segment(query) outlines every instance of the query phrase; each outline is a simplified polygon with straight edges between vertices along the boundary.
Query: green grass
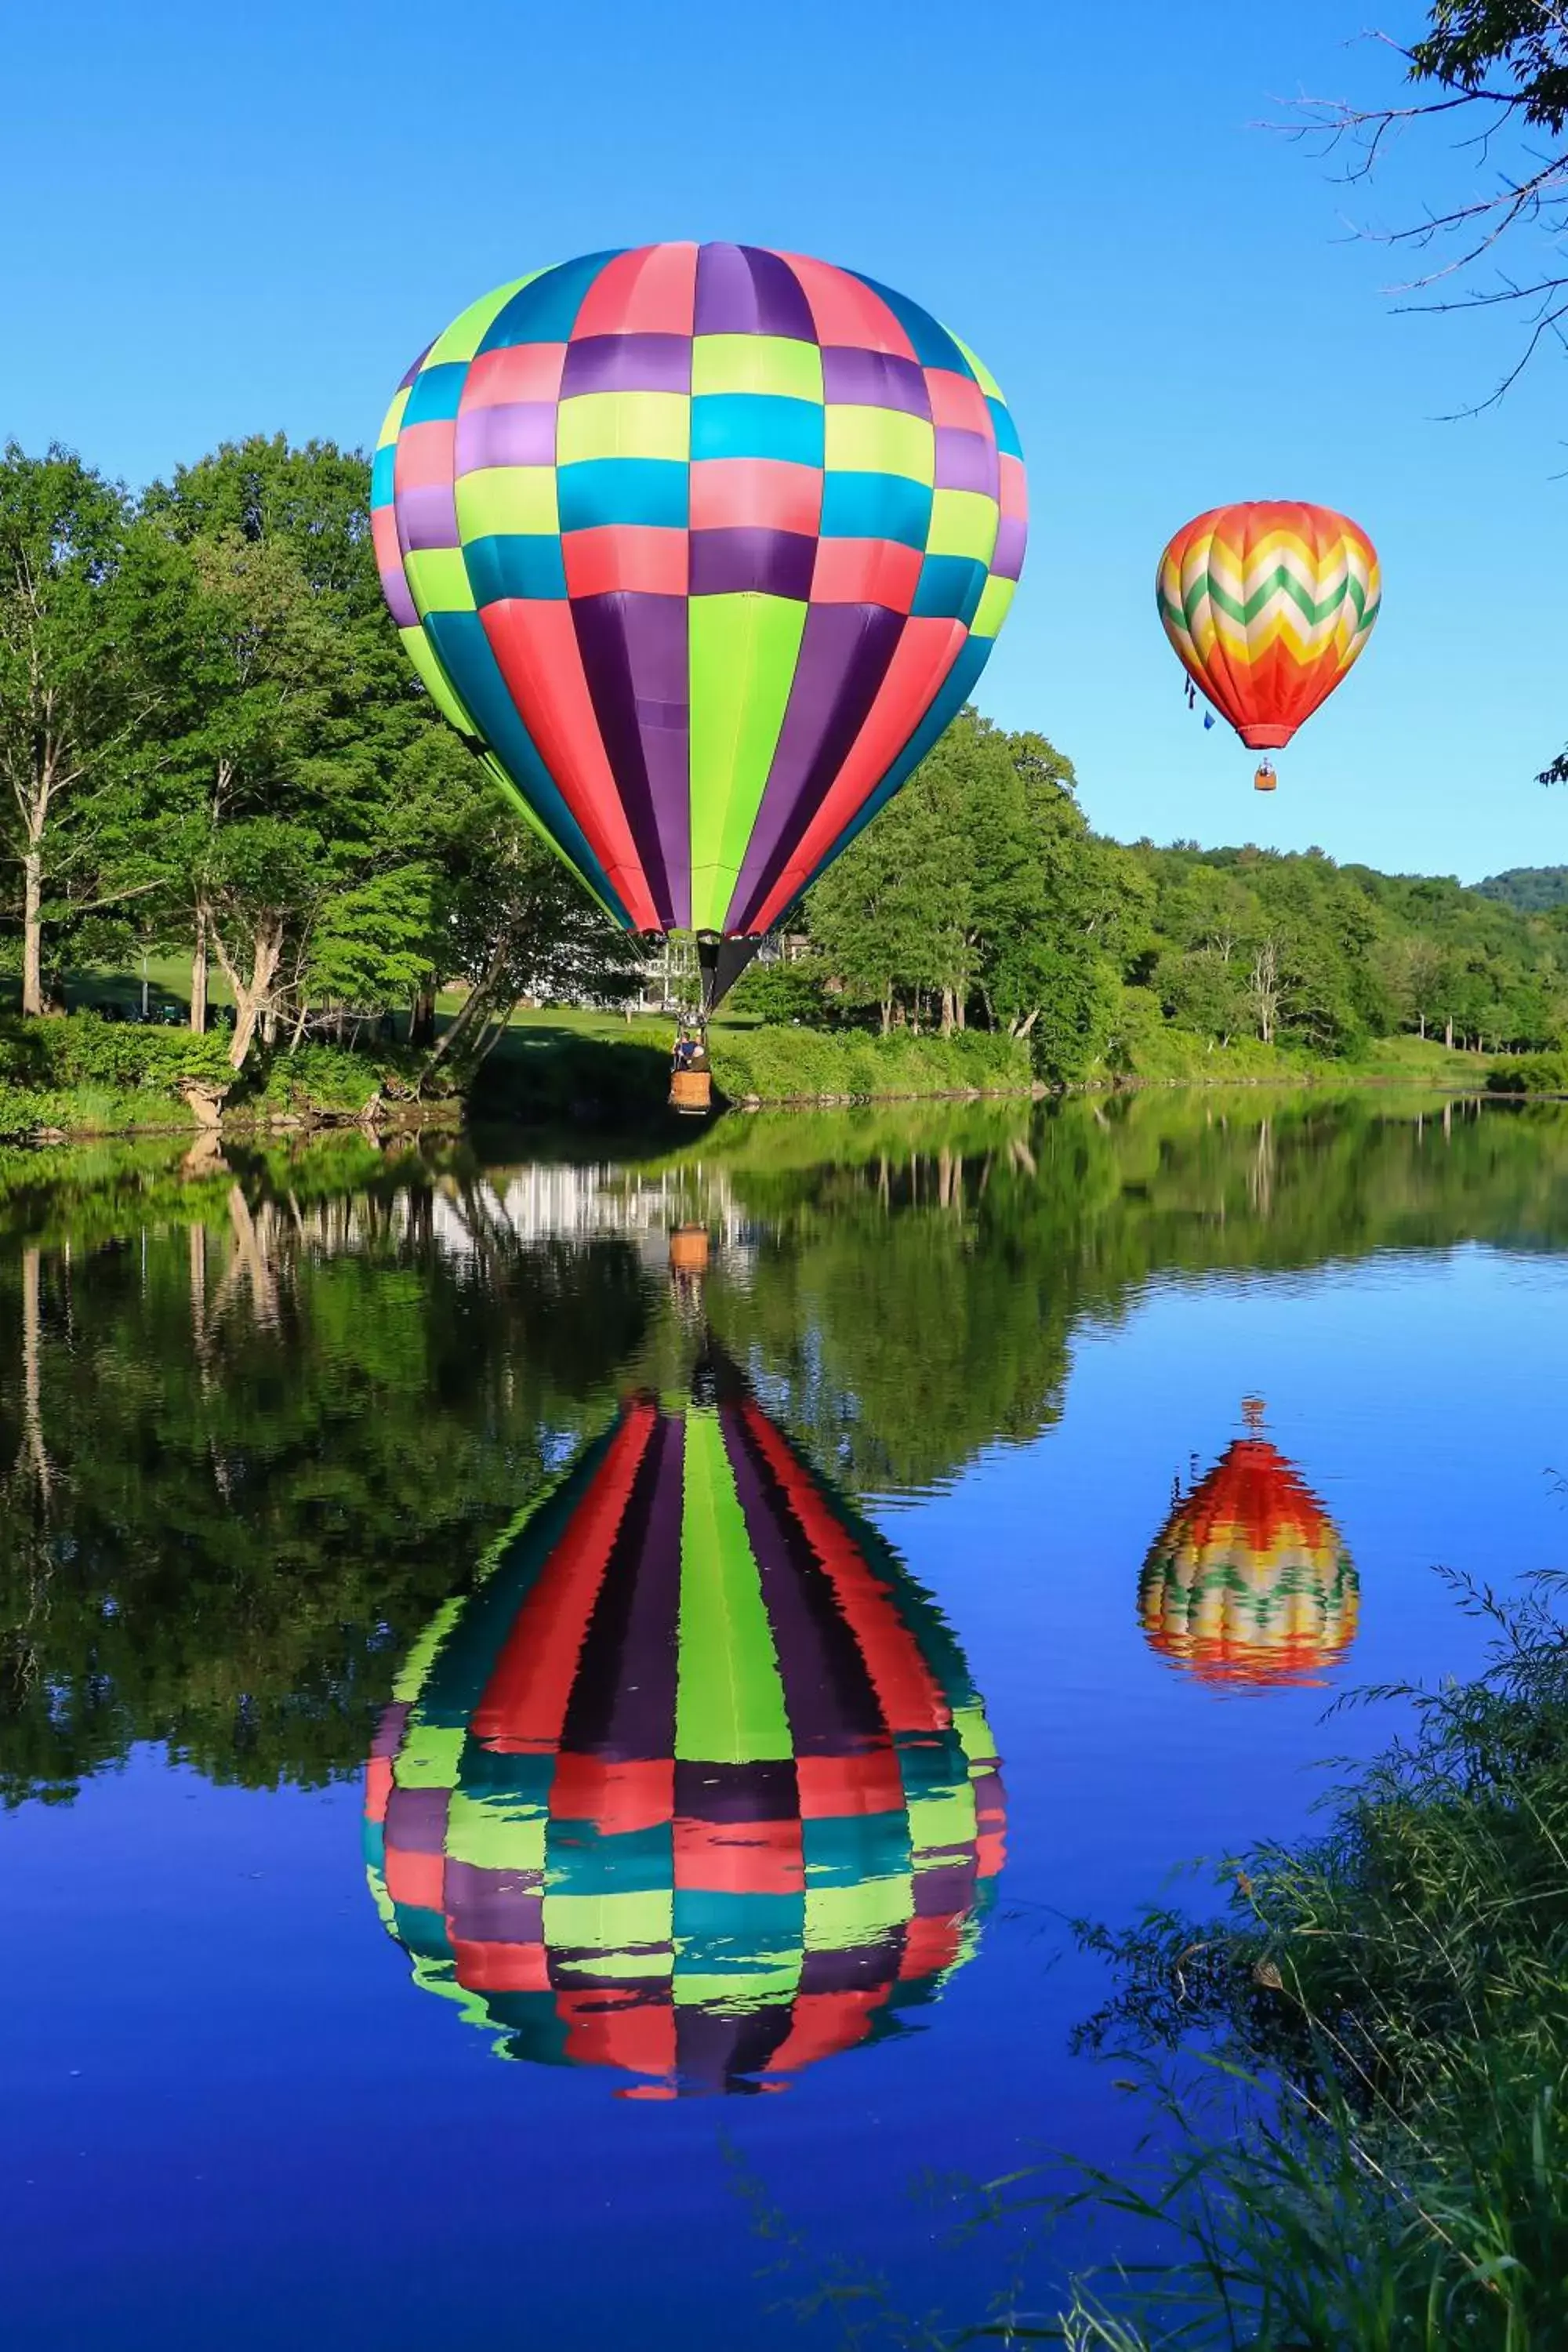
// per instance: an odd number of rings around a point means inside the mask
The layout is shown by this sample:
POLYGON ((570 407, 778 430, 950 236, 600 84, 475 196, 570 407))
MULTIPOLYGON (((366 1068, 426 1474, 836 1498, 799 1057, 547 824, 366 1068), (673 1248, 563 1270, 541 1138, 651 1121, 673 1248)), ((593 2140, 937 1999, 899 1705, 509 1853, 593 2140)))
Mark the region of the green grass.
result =
MULTIPOLYGON (((1216 1919, 1157 1912, 1130 1935, 1081 1931, 1116 1970, 1116 1994, 1083 2038, 1147 2084, 1160 2110, 1166 2152, 1132 2178, 1085 2173, 1071 2195, 1040 2200, 1058 2222, 1089 2202, 1146 2233, 1150 2268, 1086 2279, 1063 2320, 1016 2326, 1010 2337, 1138 2352, 1177 2344, 1270 2352, 1516 2352, 1568 2344, 1568 1665, 1561 1579, 1542 1579, 1518 1607, 1461 1584, 1460 1601, 1494 1622, 1493 1664, 1481 1679, 1430 1693, 1380 1693, 1414 1702, 1416 1729, 1341 1792, 1327 1835, 1300 1848, 1264 1847, 1228 1868, 1229 1904, 1216 1919)), ((1026 2209, 1031 2189, 1016 2180, 1000 2189, 1003 2205, 1026 2209)))

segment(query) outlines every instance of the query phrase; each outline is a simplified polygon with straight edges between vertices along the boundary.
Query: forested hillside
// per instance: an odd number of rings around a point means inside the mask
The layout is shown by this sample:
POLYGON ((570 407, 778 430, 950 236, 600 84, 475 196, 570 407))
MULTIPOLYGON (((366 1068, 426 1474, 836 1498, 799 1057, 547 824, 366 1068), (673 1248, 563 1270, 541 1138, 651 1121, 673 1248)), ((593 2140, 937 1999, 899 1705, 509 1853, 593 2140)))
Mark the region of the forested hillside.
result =
POLYGON ((1479 894, 1496 899, 1522 912, 1546 911, 1568 902, 1568 866, 1557 866, 1512 868, 1489 877, 1475 886, 1479 894))
POLYGON ((863 1012, 885 1028, 909 1022, 948 1029, 978 1023, 1033 1037, 1037 1068, 1058 1076, 1142 1066, 1153 1034, 1165 1028, 1220 1045, 1247 1037, 1342 1058, 1373 1038, 1406 1032, 1492 1050, 1528 1050, 1555 1043, 1568 1025, 1568 907, 1529 915, 1451 879, 1386 876, 1321 854, 1110 842, 1091 832, 1076 798, 1071 764, 1040 735, 1007 735, 966 712, 900 795, 817 885, 807 904, 809 950, 798 962, 748 982, 743 1000, 803 1020, 863 1012))
MULTIPOLYGON (((641 949, 610 926, 490 784, 409 669, 380 597, 371 539, 366 461, 326 443, 293 449, 280 438, 226 446, 134 498, 64 450, 0 461, 0 964, 27 1014, 47 1014, 87 966, 135 970, 150 954, 184 961, 194 1028, 202 1028, 215 966, 234 1005, 229 1063, 286 1054, 315 1030, 372 1022, 455 1062, 495 1037, 519 997, 614 1003, 637 985, 641 949), (456 1024, 437 1037, 435 992, 457 981, 468 992, 456 1024)), ((843 1028, 996 1031, 1026 1040, 1037 1073, 1052 1079, 1185 1066, 1179 1057, 1247 1041, 1336 1059, 1400 1032, 1504 1052, 1554 1046, 1568 1034, 1568 866, 1502 875, 1479 888, 1244 847, 1116 844, 1090 831, 1069 759, 1039 732, 1007 735, 970 710, 808 896, 781 956, 756 967, 735 1001, 767 1017, 843 1028)))

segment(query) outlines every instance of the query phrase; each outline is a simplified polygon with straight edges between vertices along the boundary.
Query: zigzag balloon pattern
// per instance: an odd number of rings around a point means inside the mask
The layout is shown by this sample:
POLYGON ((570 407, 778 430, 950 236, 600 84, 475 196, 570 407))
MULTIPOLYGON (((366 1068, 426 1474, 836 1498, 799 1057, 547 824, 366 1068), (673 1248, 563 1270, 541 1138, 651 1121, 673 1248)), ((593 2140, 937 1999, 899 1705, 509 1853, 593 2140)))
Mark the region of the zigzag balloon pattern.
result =
POLYGON ((1381 605, 1379 559, 1366 532, 1332 509, 1268 499, 1215 509, 1194 520, 1173 537, 1162 556, 1157 579, 1157 604, 1166 634, 1193 681, 1253 750, 1280 749, 1339 684, 1365 646, 1381 605))

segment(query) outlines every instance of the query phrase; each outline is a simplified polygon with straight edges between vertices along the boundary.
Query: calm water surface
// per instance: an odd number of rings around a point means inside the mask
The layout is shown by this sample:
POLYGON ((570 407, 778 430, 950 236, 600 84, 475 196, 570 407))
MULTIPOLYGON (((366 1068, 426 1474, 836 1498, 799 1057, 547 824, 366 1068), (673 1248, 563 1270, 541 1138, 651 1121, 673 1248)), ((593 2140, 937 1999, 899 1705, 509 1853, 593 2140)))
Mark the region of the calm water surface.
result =
POLYGON ((1128 1917, 1186 1862, 1304 1827, 1326 1759, 1382 1744, 1389 1709, 1322 1715, 1337 1691, 1468 1669, 1480 1643, 1433 1567, 1505 1583, 1565 1560, 1560 1335, 1568 1291, 1568 1119, 1561 1111, 1253 1095, 734 1120, 660 1157, 521 1142, 377 1153, 357 1140, 182 1164, 162 1150, 0 1161, 0 2282, 16 2341, 122 2348, 468 2342, 565 2352, 839 2344, 850 2317, 907 2342, 896 2312, 981 2316, 1012 2258, 994 2231, 952 2242, 963 2185, 1065 2149, 1115 2159, 1138 2121, 1068 2038, 1100 1990, 1067 1923, 1128 1917), (821 2303, 822 2288, 882 2281, 881 2300, 821 2303))

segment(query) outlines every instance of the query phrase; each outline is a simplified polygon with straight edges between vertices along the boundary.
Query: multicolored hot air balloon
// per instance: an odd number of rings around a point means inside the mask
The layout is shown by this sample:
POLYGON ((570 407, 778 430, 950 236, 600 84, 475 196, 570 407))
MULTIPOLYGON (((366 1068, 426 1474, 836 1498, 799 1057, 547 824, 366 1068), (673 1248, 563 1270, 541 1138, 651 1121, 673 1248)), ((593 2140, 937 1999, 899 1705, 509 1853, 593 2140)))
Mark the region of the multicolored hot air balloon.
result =
POLYGON ((639 1397, 506 1537, 476 1590, 443 1611, 406 1664, 374 1743, 365 1793, 366 1856, 373 1894, 422 1984, 453 1998, 509 2057, 614 2067, 635 2078, 628 2096, 775 2086, 804 2064, 894 2029, 969 1956, 1004 1850, 1003 1795, 994 1742, 952 1633, 885 1545, 813 1475, 722 1360, 710 1359, 683 1409, 639 1397))
POLYGON ((1315 1681, 1343 1656, 1355 1634, 1359 1611, 1359 1579, 1335 1527, 1291 1464, 1261 1435, 1261 1408, 1247 1402, 1248 1434, 1232 1444, 1215 1468, 1178 1504, 1144 1561, 1138 1601, 1144 1632, 1154 1649, 1208 1681, 1252 1688, 1315 1681))
POLYGON ((1025 551, 1026 488, 1019 441, 996 383, 970 350, 903 295, 823 262, 744 246, 668 244, 594 254, 508 283, 465 310, 409 370, 387 415, 373 467, 373 527, 383 586, 411 659, 447 716, 615 919, 632 930, 697 932, 711 1003, 812 880, 902 782, 970 695, 1012 599, 1025 551))
MULTIPOLYGON (((1161 558, 1157 579, 1157 604, 1165 632, 1192 680, 1252 750, 1281 749, 1339 684, 1365 646, 1380 609, 1381 576, 1376 552, 1363 530, 1333 509, 1290 501, 1264 500, 1223 507, 1197 517, 1172 540, 1161 558)), ((1266 760, 1254 778, 1259 790, 1273 789, 1275 771, 1266 760)))

